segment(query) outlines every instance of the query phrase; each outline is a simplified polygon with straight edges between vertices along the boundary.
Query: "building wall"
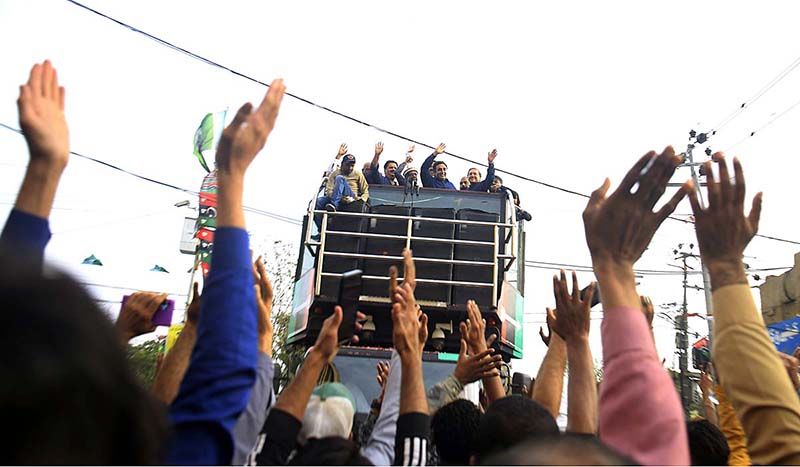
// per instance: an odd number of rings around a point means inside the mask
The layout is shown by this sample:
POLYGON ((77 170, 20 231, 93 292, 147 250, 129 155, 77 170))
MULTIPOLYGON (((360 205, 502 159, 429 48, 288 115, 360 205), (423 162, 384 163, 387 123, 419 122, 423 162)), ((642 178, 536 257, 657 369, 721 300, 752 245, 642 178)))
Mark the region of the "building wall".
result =
POLYGON ((796 253, 794 257, 794 267, 780 276, 768 276, 763 284, 759 287, 761 299, 762 313, 765 324, 770 324, 793 318, 800 315, 800 253, 796 253))

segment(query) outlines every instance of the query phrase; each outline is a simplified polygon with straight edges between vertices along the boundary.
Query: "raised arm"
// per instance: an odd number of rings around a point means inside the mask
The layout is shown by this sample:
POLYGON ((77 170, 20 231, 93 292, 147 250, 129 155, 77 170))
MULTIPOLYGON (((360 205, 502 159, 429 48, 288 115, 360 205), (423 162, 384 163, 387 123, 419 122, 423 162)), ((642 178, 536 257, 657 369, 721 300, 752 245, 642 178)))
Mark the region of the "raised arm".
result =
POLYGON ((155 377, 152 390, 155 396, 166 404, 171 404, 177 396, 182 381, 188 368, 197 335, 197 331, 202 299, 197 281, 193 285, 193 294, 192 299, 186 311, 186 319, 182 330, 175 343, 165 357, 160 369, 155 377))
POLYGON ((706 164, 709 201, 707 209, 702 208, 694 191, 690 195, 701 256, 710 273, 715 324, 712 354, 720 381, 732 403, 747 436, 749 453, 753 464, 800 464, 800 403, 767 332, 749 289, 742 259, 744 250, 757 231, 761 209, 761 193, 756 194, 749 216, 744 216, 745 182, 741 164, 734 158, 735 183, 731 183, 727 165, 722 153, 715 153, 712 159, 719 164, 719 179, 712 174, 710 162, 706 164))
POLYGON ((248 241, 242 205, 244 175, 251 162, 263 147, 274 125, 285 89, 281 80, 274 80, 258 109, 253 110, 252 103, 241 107, 231 123, 223 132, 216 156, 218 171, 218 214, 212 267, 205 285, 197 338, 190 365, 170 412, 175 429, 174 441, 166 461, 172 464, 230 464, 233 450, 232 429, 239 415, 246 406, 255 378, 257 359, 257 313, 248 241))
POLYGON ((333 361, 338 350, 337 335, 342 319, 342 307, 336 306, 333 313, 325 320, 315 343, 309 350, 306 357, 291 383, 283 390, 275 405, 270 412, 265 423, 265 436, 264 445, 258 457, 259 465, 286 465, 289 455, 295 446, 297 437, 302 427, 302 421, 307 405, 320 374, 326 365, 333 361))
POLYGON ((274 402, 273 382, 274 368, 272 357, 272 344, 274 332, 271 317, 273 302, 273 292, 272 285, 267 275, 261 255, 253 262, 253 273, 255 284, 255 295, 259 312, 258 317, 258 355, 256 377, 247 406, 238 419, 233 429, 234 450, 232 465, 244 465, 249 454, 253 451, 266 418, 268 409, 274 402))
POLYGON ((708 421, 714 425, 719 427, 719 423, 716 410, 710 397, 713 383, 710 373, 705 369, 701 371, 699 383, 703 400, 704 416, 708 421))
POLYGON ((493 182, 495 174, 495 170, 494 161, 498 154, 497 150, 494 149, 488 153, 487 162, 487 173, 485 179, 475 184, 470 186, 469 190, 472 191, 484 192, 488 192, 493 182))
POLYGON ((608 178, 591 196, 583 215, 587 243, 591 254, 594 271, 599 283, 604 314, 601 332, 604 358, 604 379, 600 392, 599 415, 599 437, 611 447, 645 465, 689 464, 690 460, 683 412, 672 381, 659 362, 635 286, 633 266, 647 247, 658 227, 675 208, 687 190, 686 184, 655 214, 652 210, 661 197, 680 160, 669 146, 659 155, 652 151, 641 158, 631 169, 615 192, 606 197, 610 182, 608 178), (636 193, 630 192, 638 184, 636 193))
POLYGON ((154 331, 157 326, 151 321, 159 307, 169 295, 165 293, 145 292, 139 292, 132 293, 120 311, 117 319, 115 325, 121 340, 121 344, 126 348, 129 340, 137 336, 154 331))
POLYGON ((45 247, 51 237, 48 221, 58 185, 69 158, 69 134, 64 113, 65 101, 65 89, 58 84, 57 72, 47 59, 43 64, 35 64, 30 72, 28 82, 21 86, 18 102, 19 122, 29 150, 29 162, 13 209, 8 218, 0 238, 0 248, 6 252, 25 257, 35 264, 41 264, 45 247))
POLYGON ((567 351, 566 342, 557 334, 551 330, 554 318, 559 311, 553 311, 547 308, 548 315, 547 319, 549 335, 545 336, 543 331, 540 327, 540 335, 548 349, 538 371, 531 398, 549 410, 554 419, 558 419, 562 398, 564 377, 567 360, 567 351))
POLYGON ((381 184, 381 174, 379 170, 379 162, 380 156, 383 151, 383 143, 378 141, 375 145, 375 150, 373 158, 370 164, 370 170, 368 174, 366 174, 367 182, 375 184, 381 184))
MULTIPOLYGON (((488 349, 487 340, 485 335, 486 323, 481 314, 477 304, 472 300, 467 301, 467 311, 468 317, 465 322, 460 323, 460 329, 462 337, 466 339, 469 349, 470 355, 480 355, 488 349)), ((499 373, 493 372, 487 374, 482 380, 489 403, 506 396, 499 373)), ((493 340, 498 336, 494 335, 488 337, 493 340)))
MULTIPOLYGON (((422 353, 428 334, 427 326, 428 320, 426 315, 417 310, 414 294, 414 283, 405 278, 403 285, 397 288, 392 309, 393 331, 393 342, 400 359, 402 370, 399 414, 396 437, 394 465, 425 465, 430 432, 430 421, 422 371, 422 353)), ((410 257, 410 251, 404 250, 404 256, 410 257)))
POLYGON ((445 147, 445 143, 440 143, 431 155, 426 158, 420 168, 419 174, 422 180, 423 186, 428 187, 432 187, 434 182, 434 178, 430 175, 429 170, 433 164, 436 157, 444 152, 445 147))
POLYGON ((593 361, 588 339, 590 327, 590 309, 595 287, 591 285, 583 301, 580 297, 580 290, 575 272, 572 273, 573 291, 569 293, 566 277, 563 269, 560 274, 560 280, 554 276, 553 284, 558 312, 557 316, 548 308, 548 315, 551 315, 553 330, 565 340, 566 344, 569 369, 568 396, 568 419, 567 432, 595 434, 597 430, 597 395, 593 361))

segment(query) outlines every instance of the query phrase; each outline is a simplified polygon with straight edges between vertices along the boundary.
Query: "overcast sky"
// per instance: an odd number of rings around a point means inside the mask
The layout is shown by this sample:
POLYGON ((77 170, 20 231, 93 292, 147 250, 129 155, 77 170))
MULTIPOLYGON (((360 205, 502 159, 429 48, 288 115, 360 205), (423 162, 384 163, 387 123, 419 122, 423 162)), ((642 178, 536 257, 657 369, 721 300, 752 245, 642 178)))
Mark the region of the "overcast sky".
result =
MULTIPOLYGON (((496 167, 584 193, 592 192, 608 175, 615 185, 640 154, 671 144, 684 151, 689 129, 710 130, 798 58, 797 5, 791 2, 454 2, 105 1, 85 0, 89 6, 172 43, 265 82, 283 76, 288 92, 432 146, 445 141, 449 152, 483 161, 491 147, 499 150, 496 167)), ((198 190, 204 173, 190 151, 194 133, 204 114, 262 99, 264 87, 192 58, 62 0, 0 0, 0 40, 5 44, 0 79, 0 122, 17 127, 16 95, 33 62, 51 58, 66 89, 72 150, 177 186, 198 190)), ((62 180, 51 221, 54 234, 47 251, 48 260, 96 284, 186 293, 192 257, 178 253, 178 243, 186 209, 172 204, 191 197, 73 157, 62 180), (92 252, 106 264, 102 269, 78 265, 92 252), (169 269, 170 275, 146 272, 156 263, 169 269)), ((375 141, 385 141, 384 157, 400 158, 409 143, 287 97, 272 137, 248 173, 245 197, 247 205, 299 220, 317 186, 320 175, 341 142, 347 142, 360 164, 370 158, 375 141)), ((761 233, 797 241, 795 198, 800 110, 790 111, 733 149, 745 167, 750 198, 757 190, 765 191, 761 233)), ((504 175, 505 182, 520 192, 523 206, 534 215, 528 230, 527 259, 590 266, 580 215, 586 200, 504 175)), ((793 72, 735 118, 710 141, 714 150, 729 148, 800 100, 800 71, 793 72)), ((546 306, 553 305, 549 270, 528 269, 526 289, 526 357, 516 368, 534 373, 544 351, 537 334, 546 306)), ((0 128, 0 215, 10 209, 28 158, 21 136, 0 128)), ((636 267, 676 271, 671 253, 676 244, 695 242, 691 226, 667 220, 636 267)), ((752 267, 791 266, 797 245, 756 238, 746 254, 752 267)), ((258 246, 277 240, 299 242, 299 227, 250 213, 246 220, 258 246)), ((656 305, 682 300, 681 277, 641 277, 640 292, 652 296, 656 305)), ((673 367, 674 334, 668 321, 656 319, 658 353, 673 367)), ((96 296, 114 303, 128 290, 93 286, 96 296)), ((706 312, 702 292, 689 291, 690 312, 706 312)), ((456 183, 469 164, 444 156, 456 183)), ((591 336, 595 358, 600 360, 599 321, 595 319, 591 336)), ((705 321, 691 317, 692 329, 705 335, 705 321)), ((688 179, 688 169, 679 169, 672 182, 688 179)), ((687 201, 676 210, 680 216, 691 212, 687 201)), ((417 147, 419 161, 431 149, 417 147)), ((583 284, 593 279, 590 273, 580 273, 583 284)), ((700 277, 691 277, 690 284, 703 285, 700 277)))

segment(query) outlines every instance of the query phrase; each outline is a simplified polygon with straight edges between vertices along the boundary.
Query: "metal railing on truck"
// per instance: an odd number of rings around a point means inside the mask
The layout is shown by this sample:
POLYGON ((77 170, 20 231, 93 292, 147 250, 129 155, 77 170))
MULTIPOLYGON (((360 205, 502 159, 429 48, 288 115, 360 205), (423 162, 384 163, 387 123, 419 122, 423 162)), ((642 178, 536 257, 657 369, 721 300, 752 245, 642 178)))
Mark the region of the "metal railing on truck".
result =
MULTIPOLYGON (((395 215, 360 212, 347 212, 310 209, 308 219, 312 220, 317 214, 322 216, 319 232, 319 241, 312 239, 311 221, 305 233, 304 244, 310 248, 316 247, 315 255, 317 259, 315 283, 315 295, 319 294, 323 277, 341 277, 344 273, 323 272, 325 256, 341 257, 357 259, 390 260, 402 260, 402 256, 326 251, 325 246, 327 236, 342 236, 404 240, 406 248, 411 249, 411 241, 493 247, 492 262, 480 261, 418 257, 414 257, 415 263, 435 263, 456 265, 493 266, 493 282, 476 282, 420 278, 418 273, 416 283, 430 283, 472 287, 491 288, 493 302, 497 300, 499 261, 504 261, 503 271, 507 271, 516 259, 517 223, 477 221, 428 217, 395 215), (493 228, 493 241, 466 240, 417 236, 413 235, 413 222, 425 222, 488 227, 493 228), (402 235, 331 230, 327 229, 331 216, 337 216, 367 219, 405 220, 407 224, 406 233, 402 235), (510 253, 500 253, 499 248, 501 241, 500 229, 508 229, 511 234, 502 237, 502 244, 510 243, 510 248, 504 249, 510 253)), ((362 280, 389 280, 389 276, 363 275, 362 280)))

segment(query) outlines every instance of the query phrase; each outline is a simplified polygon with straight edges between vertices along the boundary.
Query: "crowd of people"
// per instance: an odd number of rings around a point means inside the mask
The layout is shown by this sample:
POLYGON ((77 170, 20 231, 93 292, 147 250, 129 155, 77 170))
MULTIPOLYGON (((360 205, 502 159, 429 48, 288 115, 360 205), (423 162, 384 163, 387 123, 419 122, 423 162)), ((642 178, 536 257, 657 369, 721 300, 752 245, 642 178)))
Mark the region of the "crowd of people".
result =
MULTIPOLYGON (((343 320, 340 306, 328 317, 292 381, 277 397, 272 391, 272 287, 260 257, 252 263, 242 204, 245 173, 273 130, 285 90, 282 80, 274 80, 260 105, 244 104, 223 132, 216 155, 218 171, 218 212, 213 263, 202 293, 196 288, 186 315, 185 328, 164 361, 151 388, 144 388, 129 368, 121 342, 155 329, 151 319, 165 296, 149 292, 139 292, 128 300, 113 325, 84 288, 68 276, 43 267, 43 253, 50 236, 48 219, 62 173, 69 160, 69 136, 64 112, 65 92, 52 65, 48 61, 34 65, 18 99, 20 123, 29 151, 29 165, 1 236, 0 302, 4 309, 0 411, 9 428, 3 438, 2 458, 8 464, 424 465, 431 464, 579 465, 800 464, 800 404, 796 361, 780 356, 770 340, 752 297, 742 261, 743 251, 758 229, 762 196, 755 195, 749 215, 744 215, 745 181, 741 164, 734 158, 732 178, 726 158, 719 152, 706 166, 709 206, 702 209, 690 180, 659 210, 653 211, 680 161, 671 147, 641 156, 611 194, 608 178, 591 196, 582 217, 596 280, 583 295, 573 272, 571 287, 564 272, 553 278, 554 308, 547 310, 551 335, 541 334, 548 348, 533 387, 523 395, 508 395, 499 377, 499 361, 476 303, 467 302, 468 319, 460 325, 461 351, 453 373, 426 391, 421 362, 429 331, 427 316, 415 302, 416 274, 412 252, 404 250, 404 278, 399 284, 397 268, 391 267, 387 293, 390 301, 394 346, 391 361, 376 368, 382 391, 364 425, 354 433, 355 400, 346 387, 337 383, 318 384, 320 374, 338 353, 337 332, 343 320), (710 272, 715 320, 711 370, 703 375, 703 395, 708 402, 704 420, 687 421, 672 381, 658 359, 650 327, 637 290, 633 267, 662 223, 687 194, 694 213, 701 255, 710 272), (601 288, 603 380, 597 385, 589 342, 590 308, 596 288, 601 288), (487 400, 479 406, 458 396, 465 385, 479 381, 487 400), (567 369, 567 431, 561 432, 555 422, 567 369), (720 404, 717 412, 710 401, 712 391, 720 404)), ((368 196, 368 184, 342 146, 342 169, 330 172, 329 196, 331 204, 368 196)), ((433 161, 445 148, 443 144, 421 166, 422 183, 452 189, 445 163, 433 161)), ((378 146, 368 176, 383 183, 400 184, 414 172, 389 160, 377 174, 378 146)), ((483 191, 493 174, 493 151, 486 180, 471 170, 467 182, 483 191)))
MULTIPOLYGON (((435 159, 445 151, 445 144, 441 143, 424 161, 420 168, 415 167, 413 153, 416 145, 410 146, 405 155, 403 162, 399 164, 394 160, 387 160, 383 165, 383 174, 379 168, 379 162, 385 145, 380 141, 376 145, 372 161, 364 164, 361 171, 355 169, 356 159, 354 155, 347 152, 348 148, 346 144, 341 144, 335 158, 324 173, 320 193, 316 201, 315 209, 333 211, 353 203, 369 203, 369 184, 407 187, 416 189, 420 187, 457 190, 455 186, 447 177, 448 166, 445 161, 435 159)), ((471 167, 465 176, 460 179, 458 190, 482 193, 500 193, 511 198, 514 203, 517 220, 532 220, 532 215, 520 207, 519 193, 503 184, 502 177, 495 175, 494 161, 499 153, 494 148, 487 156, 487 174, 483 180, 481 170, 477 167, 471 167)))

